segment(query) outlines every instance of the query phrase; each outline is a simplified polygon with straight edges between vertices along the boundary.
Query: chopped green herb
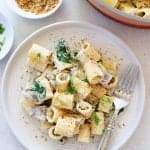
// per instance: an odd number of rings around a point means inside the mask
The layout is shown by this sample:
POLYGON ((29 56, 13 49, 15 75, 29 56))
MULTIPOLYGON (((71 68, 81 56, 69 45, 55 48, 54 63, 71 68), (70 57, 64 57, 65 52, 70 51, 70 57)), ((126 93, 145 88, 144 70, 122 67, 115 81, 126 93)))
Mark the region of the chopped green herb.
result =
POLYGON ((34 91, 39 95, 37 96, 41 99, 45 97, 46 95, 46 91, 45 87, 42 86, 39 81, 34 80, 32 85, 34 86, 29 90, 34 91))
POLYGON ((70 84, 67 89, 67 92, 73 94, 76 92, 76 88, 70 84))
POLYGON ((1 49, 3 46, 5 42, 5 36, 1 42, 0 40, 0 52, 1 50, 1 49))
POLYGON ((41 58, 39 57, 41 57, 41 53, 37 53, 37 57, 41 58))
POLYGON ((100 121, 100 119, 96 113, 95 111, 92 115, 92 120, 96 123, 94 124, 98 125, 100 121))
POLYGON ((56 46, 56 51, 58 60, 66 63, 70 63, 71 62, 71 58, 69 53, 67 52, 67 48, 65 44, 65 42, 62 38, 62 40, 59 40, 56 46))
POLYGON ((5 29, 1 23, 0 25, 0 34, 3 34, 5 30, 5 29))
POLYGON ((76 51, 75 52, 74 50, 73 55, 75 58, 78 54, 78 52, 76 51))
POLYGON ((88 79, 86 78, 81 81, 83 81, 89 83, 88 79))
POLYGON ((72 80, 72 76, 70 76, 69 87, 68 85, 67 92, 73 94, 77 92, 75 91, 77 91, 75 86, 73 85, 72 80))
POLYGON ((108 104, 112 105, 113 103, 112 97, 104 95, 101 100, 101 102, 100 100, 101 104, 106 105, 104 104, 108 104))

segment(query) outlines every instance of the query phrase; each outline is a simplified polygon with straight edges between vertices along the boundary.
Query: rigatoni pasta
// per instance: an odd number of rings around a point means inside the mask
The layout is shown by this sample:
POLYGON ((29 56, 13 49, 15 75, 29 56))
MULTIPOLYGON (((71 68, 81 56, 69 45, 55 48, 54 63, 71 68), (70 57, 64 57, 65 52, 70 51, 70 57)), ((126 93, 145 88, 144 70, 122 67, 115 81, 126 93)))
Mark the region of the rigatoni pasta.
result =
POLYGON ((100 81, 104 76, 104 74, 102 70, 98 65, 96 62, 93 62, 89 60, 89 61, 84 64, 84 69, 87 75, 87 78, 91 85, 92 84, 96 84, 100 82, 100 81))
POLYGON ((90 130, 90 125, 88 124, 85 124, 81 125, 81 126, 79 130, 78 141, 81 142, 89 143, 90 141, 90 133, 91 135, 90 130))
POLYGON ((28 54, 28 64, 35 72, 36 76, 30 79, 22 94, 21 103, 22 106, 29 116, 31 116, 40 122, 41 128, 45 130, 48 134, 51 139, 56 140, 60 140, 65 137, 72 137, 77 136, 77 140, 80 142, 90 142, 90 137, 94 135, 101 135, 106 126, 105 125, 106 118, 104 114, 110 114, 113 108, 113 98, 109 95, 109 91, 116 85, 118 80, 117 75, 117 63, 113 61, 105 59, 105 58, 92 44, 87 41, 85 41, 81 44, 80 49, 76 51, 71 49, 68 45, 65 40, 62 39, 57 42, 55 47, 55 51, 50 51, 38 45, 33 44, 28 54))
POLYGON ((96 47, 93 47, 90 43, 86 42, 82 45, 82 50, 85 55, 90 59, 95 61, 99 61, 101 59, 101 55, 99 51, 94 48, 96 47))
POLYGON ((56 75, 56 87, 58 92, 63 92, 67 90, 70 78, 69 74, 65 72, 60 72, 60 73, 56 75))
POLYGON ((72 110, 74 105, 74 95, 73 94, 59 93, 55 93, 53 97, 52 104, 54 106, 58 108, 72 110))
POLYGON ((47 111, 47 119, 49 123, 56 123, 59 117, 60 117, 64 114, 63 113, 62 111, 58 109, 53 106, 52 106, 48 108, 47 111))
POLYGON ((134 15, 145 18, 149 19, 150 17, 150 1, 148 0, 102 0, 105 2, 115 8, 119 9, 121 11, 129 14, 134 15))
POLYGON ((90 93, 92 89, 91 88, 87 82, 83 81, 76 77, 73 77, 72 79, 72 83, 74 86, 76 90, 79 95, 80 99, 85 99, 90 93))
POLYGON ((99 102, 98 109, 100 111, 107 113, 109 113, 112 108, 113 104, 113 98, 112 98, 108 96, 104 95, 100 100, 99 102))
POLYGON ((57 134, 68 137, 72 137, 74 135, 76 126, 76 120, 74 118, 68 117, 63 117, 65 118, 60 117, 59 119, 58 117, 58 120, 56 124, 54 133, 57 134))
POLYGON ((31 48, 28 53, 28 65, 39 71, 43 72, 46 68, 47 66, 50 62, 50 58, 52 53, 50 53, 52 52, 36 44, 33 44, 31 48))
POLYGON ((49 137, 52 139, 57 140, 59 140, 63 138, 63 135, 57 134, 55 132, 55 126, 51 126, 53 127, 50 127, 48 133, 49 133, 49 137))
POLYGON ((105 127, 104 122, 104 114, 101 112, 94 112, 92 116, 93 120, 92 118, 91 127, 91 134, 97 135, 101 135, 102 134, 105 127), (96 117, 98 121, 95 123, 95 119, 96 117))
POLYGON ((77 111, 83 115, 86 119, 90 118, 91 115, 93 111, 92 106, 92 105, 87 102, 83 101, 81 101, 77 103, 76 107, 77 111))

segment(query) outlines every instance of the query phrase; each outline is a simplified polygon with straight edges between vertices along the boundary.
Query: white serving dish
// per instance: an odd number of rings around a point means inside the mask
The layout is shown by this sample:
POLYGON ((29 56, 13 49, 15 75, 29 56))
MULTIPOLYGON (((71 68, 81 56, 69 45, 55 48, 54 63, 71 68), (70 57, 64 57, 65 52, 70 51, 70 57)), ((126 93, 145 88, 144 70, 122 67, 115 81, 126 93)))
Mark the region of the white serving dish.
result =
POLYGON ((14 12, 20 16, 25 18, 34 19, 40 19, 45 18, 51 15, 56 12, 61 5, 62 5, 63 1, 64 0, 59 0, 58 4, 57 5, 54 9, 51 10, 46 13, 40 14, 36 14, 29 12, 27 12, 20 8, 17 4, 15 0, 6 0, 8 7, 14 12))

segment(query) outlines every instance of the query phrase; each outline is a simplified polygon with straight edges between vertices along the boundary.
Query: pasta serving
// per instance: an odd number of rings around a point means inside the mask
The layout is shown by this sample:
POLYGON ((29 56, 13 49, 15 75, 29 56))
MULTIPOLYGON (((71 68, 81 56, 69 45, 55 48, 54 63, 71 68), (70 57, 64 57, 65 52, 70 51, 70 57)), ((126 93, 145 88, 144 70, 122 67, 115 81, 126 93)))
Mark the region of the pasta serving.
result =
POLYGON ((21 101, 22 106, 29 116, 31 116, 36 119, 41 123, 42 128, 46 128, 49 137, 55 140, 60 140, 64 137, 69 137, 77 136, 78 141, 83 142, 90 142, 91 135, 101 135, 106 126, 106 121, 108 114, 112 113, 113 105, 113 97, 109 96, 109 92, 117 83, 117 63, 113 62, 109 59, 105 58, 94 46, 87 42, 83 42, 80 50, 73 50, 67 46, 66 40, 61 39, 57 43, 54 51, 50 51, 34 43, 28 53, 28 57, 27 61, 28 67, 33 69, 37 73, 27 86, 23 92, 22 96, 21 101))
POLYGON ((104 0, 106 3, 124 12, 129 14, 134 15, 145 18, 150 18, 150 0, 104 0))

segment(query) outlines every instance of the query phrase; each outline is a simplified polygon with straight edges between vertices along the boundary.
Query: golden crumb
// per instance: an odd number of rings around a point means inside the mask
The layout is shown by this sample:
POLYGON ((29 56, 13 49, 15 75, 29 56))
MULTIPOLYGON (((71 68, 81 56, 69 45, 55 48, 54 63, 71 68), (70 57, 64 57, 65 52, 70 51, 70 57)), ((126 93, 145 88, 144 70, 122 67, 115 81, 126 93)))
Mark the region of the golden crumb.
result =
POLYGON ((59 0, 16 0, 16 1, 19 6, 19 7, 28 12, 31 12, 36 14, 40 14, 45 13, 51 10, 56 7, 57 3, 58 5, 59 0))

